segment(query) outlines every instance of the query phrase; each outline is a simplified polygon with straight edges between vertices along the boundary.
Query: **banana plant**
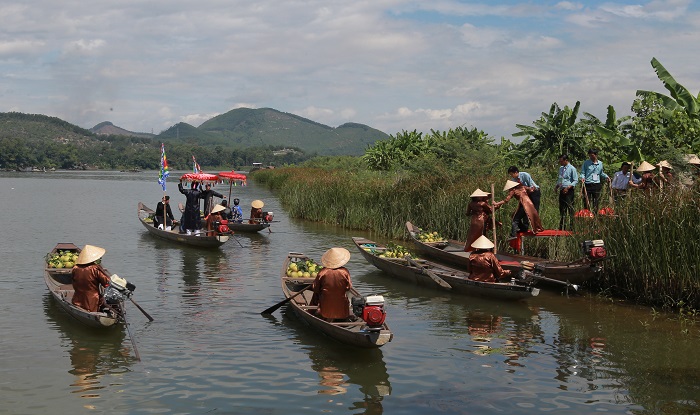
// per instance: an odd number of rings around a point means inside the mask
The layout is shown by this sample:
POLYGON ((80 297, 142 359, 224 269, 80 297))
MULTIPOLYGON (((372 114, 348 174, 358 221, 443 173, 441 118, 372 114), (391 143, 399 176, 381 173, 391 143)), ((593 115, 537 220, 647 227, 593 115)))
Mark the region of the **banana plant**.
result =
POLYGON ((700 93, 696 97, 686 88, 677 82, 674 78, 656 58, 652 58, 651 63, 659 79, 670 93, 670 97, 666 95, 653 91, 639 90, 636 92, 637 96, 652 95, 660 99, 665 107, 671 112, 677 109, 682 109, 687 113, 689 117, 697 119, 700 118, 700 93))

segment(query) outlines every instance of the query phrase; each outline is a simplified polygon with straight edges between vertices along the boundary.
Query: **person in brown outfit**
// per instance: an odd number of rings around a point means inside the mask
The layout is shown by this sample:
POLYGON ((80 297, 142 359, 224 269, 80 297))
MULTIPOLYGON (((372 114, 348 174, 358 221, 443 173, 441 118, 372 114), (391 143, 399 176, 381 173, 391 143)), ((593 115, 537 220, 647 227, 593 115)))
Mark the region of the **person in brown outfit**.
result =
POLYGON ((105 253, 106 249, 90 245, 85 245, 78 257, 76 264, 72 270, 73 287, 75 291, 71 303, 90 312, 97 312, 103 300, 100 290, 100 286, 105 287, 109 285, 110 279, 100 264, 96 263, 105 253))
POLYGON ((251 210, 249 222, 251 224, 260 223, 263 218, 263 213, 262 208, 265 203, 260 200, 254 200, 251 204, 251 210))
POLYGON ((317 304, 318 304, 317 315, 329 321, 344 319, 348 318, 350 314, 350 304, 346 293, 352 286, 350 272, 343 266, 347 263, 350 257, 350 252, 344 248, 335 247, 330 249, 324 253, 321 259, 321 263, 324 267, 318 274, 313 283, 312 287, 317 304))
POLYGON ((628 184, 632 187, 643 190, 647 196, 653 190, 658 189, 658 185, 656 177, 653 173, 655 167, 649 163, 644 160, 637 169, 637 172, 642 173, 641 182, 637 184, 630 180, 628 184))
POLYGON ((483 235, 492 228, 492 219, 493 209, 488 203, 488 199, 489 193, 477 188, 470 196, 471 200, 467 207, 466 214, 471 217, 470 224, 464 251, 472 251, 471 244, 481 236, 483 235))
MULTIPOLYGON (((503 191, 508 191, 508 194, 504 200, 494 203, 494 209, 498 208, 514 197, 519 201, 519 206, 515 213, 517 213, 521 206, 524 210, 527 216, 532 231, 536 234, 544 230, 540 218, 539 214, 527 192, 527 188, 522 185, 521 183, 510 180, 508 180, 505 185, 503 191)), ((515 220, 511 230, 511 237, 517 236, 517 231, 524 231, 519 228, 518 222, 515 220)))
POLYGON ((207 232, 206 236, 212 236, 216 235, 217 227, 217 223, 221 222, 223 218, 222 218, 221 214, 225 209, 224 205, 218 204, 213 207, 213 208, 209 214, 205 219, 205 221, 207 232))
POLYGON ((469 278, 473 280, 487 282, 498 282, 499 279, 511 276, 511 271, 503 269, 493 251, 494 245, 486 236, 482 236, 471 245, 473 249, 469 257, 470 274, 469 278))

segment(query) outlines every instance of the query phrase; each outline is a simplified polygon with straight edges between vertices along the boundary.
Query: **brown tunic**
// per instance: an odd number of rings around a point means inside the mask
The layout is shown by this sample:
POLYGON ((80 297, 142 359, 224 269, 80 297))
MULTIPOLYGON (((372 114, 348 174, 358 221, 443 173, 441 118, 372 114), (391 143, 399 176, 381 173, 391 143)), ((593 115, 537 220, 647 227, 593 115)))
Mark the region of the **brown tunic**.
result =
MULTIPOLYGON (((511 189, 504 200, 496 203, 497 207, 508 202, 513 197, 515 197, 523 207, 529 221, 532 232, 536 234, 544 230, 539 214, 535 208, 535 207, 527 192, 527 188, 521 185, 519 185, 511 189)), ((517 212, 517 208, 515 212, 517 212)))
POLYGON ((477 281, 494 282, 503 277, 511 276, 511 271, 503 269, 500 264, 494 253, 490 251, 476 251, 469 256, 470 274, 469 278, 477 281))
POLYGON ((481 236, 485 234, 486 231, 492 227, 491 220, 492 208, 486 201, 471 201, 468 205, 466 213, 471 217, 469 231, 465 245, 464 251, 472 251, 471 244, 481 236))
POLYGON ((656 176, 650 172, 646 172, 642 174, 641 181, 636 187, 642 190, 647 194, 654 190, 658 188, 658 184, 656 176))
POLYGON ((249 223, 252 224, 258 223, 262 220, 263 216, 263 212, 261 208, 251 208, 249 223))
POLYGON ((349 315, 349 308, 350 304, 348 299, 346 293, 352 286, 350 274, 346 268, 342 267, 334 269, 323 268, 318 274, 312 285, 314 293, 318 300, 318 307, 317 314, 326 319, 346 319, 349 315))
POLYGON ((207 236, 214 236, 216 233, 217 229, 215 229, 215 224, 216 222, 220 222, 222 219, 221 215, 217 212, 218 213, 210 213, 206 218, 206 222, 207 236))
POLYGON ((86 310, 92 312, 98 312, 100 304, 100 285, 107 287, 110 282, 110 277, 106 274, 101 266, 94 263, 86 265, 75 265, 72 270, 73 285, 75 292, 72 301, 73 304, 86 310))

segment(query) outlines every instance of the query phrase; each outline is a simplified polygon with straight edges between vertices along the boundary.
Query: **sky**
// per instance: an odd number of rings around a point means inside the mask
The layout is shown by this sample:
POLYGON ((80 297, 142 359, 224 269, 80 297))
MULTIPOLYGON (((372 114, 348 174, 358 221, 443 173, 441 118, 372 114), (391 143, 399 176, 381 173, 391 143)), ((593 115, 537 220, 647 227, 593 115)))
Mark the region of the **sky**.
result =
POLYGON ((495 138, 511 138, 518 124, 530 125, 555 102, 562 108, 581 101, 581 109, 604 120, 608 105, 614 105, 618 116, 628 115, 637 89, 667 92, 649 63, 655 56, 677 81, 697 96, 700 89, 700 68, 697 53, 700 43, 700 4, 689 0, 615 1, 419 0, 254 0, 102 0, 38 0, 20 2, 11 0, 0 3, 0 111, 50 115, 88 129, 105 120, 130 131, 160 133, 180 121, 199 126, 203 121, 236 108, 272 108, 334 127, 347 122, 362 123, 394 135, 403 131, 444 131, 461 126, 481 130, 495 138))

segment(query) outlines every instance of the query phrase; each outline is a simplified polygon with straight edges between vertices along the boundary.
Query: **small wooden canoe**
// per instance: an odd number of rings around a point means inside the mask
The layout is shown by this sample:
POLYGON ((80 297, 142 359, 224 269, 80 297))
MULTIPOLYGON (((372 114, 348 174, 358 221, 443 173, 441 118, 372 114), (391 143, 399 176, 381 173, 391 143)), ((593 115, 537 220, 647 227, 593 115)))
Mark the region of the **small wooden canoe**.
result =
MULTIPOLYGON (((497 256, 503 268, 516 272, 521 269, 521 261, 529 261, 536 265, 541 271, 543 277, 562 282, 581 285, 601 272, 602 266, 600 262, 592 262, 585 258, 569 263, 558 261, 553 261, 535 257, 498 252, 497 256)), ((464 243, 455 240, 429 243, 421 241, 418 237, 421 229, 410 222, 406 222, 406 227, 409 234, 419 255, 433 259, 442 263, 449 264, 468 271, 468 262, 469 252, 464 252, 464 243)))
MULTIPOLYGON (((308 289, 291 299, 288 304, 296 315, 308 325, 343 343, 354 346, 366 348, 378 348, 392 340, 393 334, 385 322, 380 328, 372 329, 360 318, 355 321, 341 321, 329 322, 315 315, 316 306, 310 304, 313 292, 308 289)), ((288 277, 286 272, 290 264, 294 262, 302 262, 308 260, 308 257, 300 253, 289 253, 284 262, 281 273, 282 290, 285 298, 289 298, 303 290, 313 283, 314 278, 296 278, 288 277)), ((361 296, 354 288, 347 292, 349 299, 361 296)))
POLYGON ((147 229, 149 233, 159 238, 182 244, 203 248, 218 248, 230 239, 230 235, 217 235, 207 236, 204 230, 201 233, 189 235, 184 233, 180 234, 177 227, 171 230, 162 230, 153 226, 152 217, 156 212, 139 201, 138 208, 138 218, 142 225, 147 229))
MULTIPOLYGON (((72 304, 72 299, 75 292, 72 282, 72 268, 55 268, 49 267, 45 260, 45 269, 44 276, 45 282, 50 292, 61 308, 78 321, 83 324, 90 327, 103 329, 121 325, 124 308, 123 300, 111 305, 116 311, 102 312, 90 312, 72 304)), ((62 251, 68 251, 80 254, 80 248, 71 243, 58 243, 49 254, 47 257, 62 251)))
POLYGON ((526 285, 510 283, 476 281, 469 279, 469 272, 452 268, 422 259, 414 259, 410 262, 403 258, 385 258, 378 256, 386 251, 386 247, 373 241, 359 237, 352 237, 353 241, 365 259, 371 264, 393 277, 397 279, 438 289, 451 291, 457 293, 486 298, 492 298, 502 300, 523 300, 539 295, 539 289, 526 285), (450 286, 446 287, 436 282, 436 278, 441 279, 450 286))

